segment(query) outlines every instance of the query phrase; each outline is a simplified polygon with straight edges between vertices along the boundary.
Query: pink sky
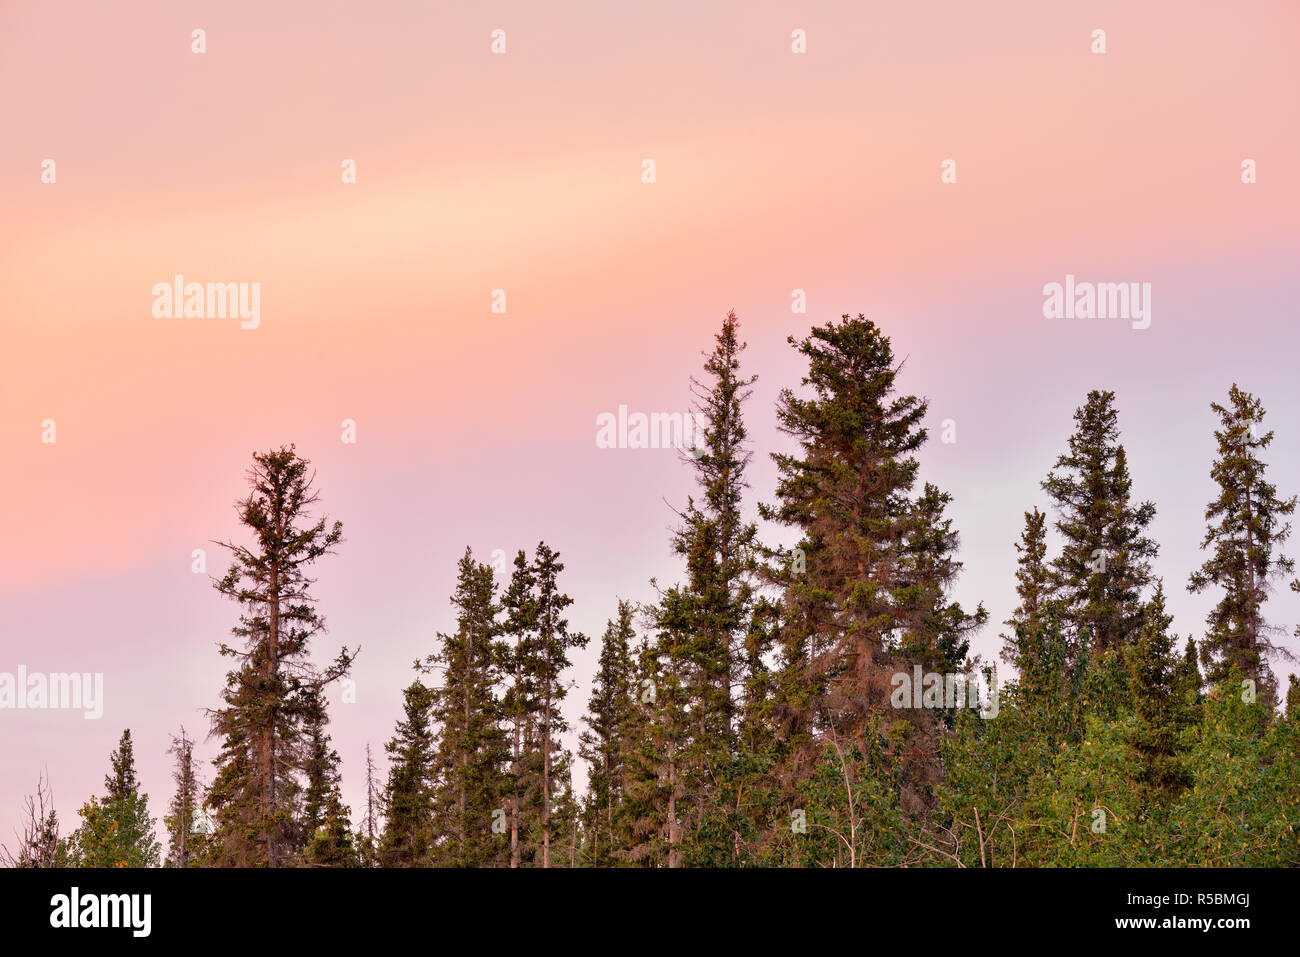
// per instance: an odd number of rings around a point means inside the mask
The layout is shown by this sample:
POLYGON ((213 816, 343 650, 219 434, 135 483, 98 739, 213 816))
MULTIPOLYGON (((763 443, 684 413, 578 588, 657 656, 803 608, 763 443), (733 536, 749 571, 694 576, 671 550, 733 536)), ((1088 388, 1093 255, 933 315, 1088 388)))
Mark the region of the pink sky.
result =
MULTIPOLYGON (((23 796, 48 766, 64 826, 101 782, 120 731, 130 725, 155 815, 170 795, 165 746, 180 723, 202 736, 225 669, 215 649, 238 613, 190 568, 192 550, 238 533, 233 507, 251 451, 293 441, 317 465, 324 507, 345 525, 346 545, 319 566, 321 606, 331 624, 318 655, 360 642, 356 704, 334 704, 332 729, 355 813, 365 742, 383 753, 414 658, 434 651, 434 631, 450 629, 453 565, 467 544, 484 558, 546 540, 563 553, 575 624, 596 638, 619 597, 649 599, 648 578, 674 579, 666 532, 691 486, 672 451, 596 449, 595 420, 600 411, 685 409, 687 381, 727 309, 737 309, 759 383, 749 409, 754 500, 772 496, 773 399, 803 371, 784 339, 848 311, 874 317, 908 359, 901 385, 932 400, 923 476, 951 492, 966 565, 958 596, 1002 621, 1012 609, 1013 544, 1088 388, 1115 389, 1137 495, 1157 502, 1156 538, 1177 631, 1198 634, 1214 596, 1186 594, 1211 494, 1212 402, 1234 381, 1263 398, 1276 433, 1269 473, 1285 495, 1300 491, 1296 303, 1300 288, 1300 135, 1295 122, 1299 13, 1292 3, 895 4, 791 3, 146 3, 123 9, 14 0, 0 8, 0 290, 0 445, 5 451, 0 542, 0 671, 103 671, 106 703, 99 722, 66 712, 0 712, 0 840, 8 840, 23 796), (1042 318, 1042 286, 1065 277, 1152 283, 1152 325, 1042 318), (151 286, 179 272, 189 280, 261 283, 261 326, 241 331, 237 320, 153 318, 151 286), (937 442, 945 418, 957 421, 957 443, 937 442), (342 419, 357 421, 357 444, 340 442, 342 419), (808 314, 791 314, 794 288, 807 291, 808 314), (1242 159, 1257 161, 1258 183, 1241 183, 1242 159), (356 160, 357 184, 340 183, 343 159, 356 160), (507 54, 489 52, 495 28, 507 31, 507 54), (495 288, 507 290, 507 314, 489 311, 495 288), (940 183, 940 162, 956 161, 957 183, 940 183), (807 54, 791 53, 793 29, 807 31, 807 54), (191 53, 192 29, 206 30, 207 53, 191 53), (1089 52, 1095 28, 1107 31, 1107 53, 1089 52), (45 418, 57 421, 57 443, 40 442, 45 418), (42 160, 57 162, 57 182, 41 183, 42 160), (656 161, 657 183, 640 182, 645 158, 656 161)), ((1280 590, 1266 610, 1289 633, 1300 618, 1299 598, 1280 590)), ((572 717, 584 707, 596 642, 577 662, 572 717)), ((992 626, 974 644, 987 657, 1000 646, 992 626)))

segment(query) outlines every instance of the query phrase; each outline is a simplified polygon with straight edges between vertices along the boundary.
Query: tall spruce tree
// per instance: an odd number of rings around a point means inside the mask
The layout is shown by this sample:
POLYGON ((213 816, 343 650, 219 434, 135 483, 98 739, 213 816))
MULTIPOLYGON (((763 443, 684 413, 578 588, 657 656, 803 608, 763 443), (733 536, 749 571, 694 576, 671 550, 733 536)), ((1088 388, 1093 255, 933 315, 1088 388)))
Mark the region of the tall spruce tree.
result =
POLYGON ((435 766, 435 810, 445 825, 446 841, 436 849, 435 861, 456 866, 477 866, 508 863, 509 846, 498 826, 499 812, 504 815, 510 790, 507 775, 509 753, 503 726, 502 704, 496 695, 504 654, 499 637, 497 590, 492 566, 476 561, 468 547, 458 565, 457 587, 451 599, 457 613, 457 629, 450 634, 438 634, 439 650, 426 660, 426 669, 442 673, 434 692, 432 713, 437 731, 435 766))
POLYGON ((532 574, 535 585, 535 639, 522 669, 535 693, 537 746, 540 751, 541 835, 541 867, 549 867, 551 859, 553 782, 562 750, 559 737, 568 731, 568 725, 562 710, 562 704, 568 693, 562 674, 571 664, 569 654, 572 649, 585 647, 589 639, 580 633, 570 631, 565 612, 573 600, 559 588, 558 576, 565 568, 558 553, 541 541, 535 551, 532 574))
POLYGON ((1120 443, 1113 391, 1092 390, 1075 414, 1076 429, 1069 439, 1069 452, 1060 456, 1042 487, 1052 500, 1058 515, 1056 527, 1065 540, 1062 552, 1052 563, 1052 597, 1060 602, 1073 644, 1072 659, 1078 659, 1083 641, 1090 642, 1094 658, 1107 649, 1121 649, 1134 642, 1144 619, 1143 591, 1150 581, 1150 562, 1157 553, 1157 545, 1145 534, 1157 511, 1151 502, 1133 505, 1125 450, 1120 443))
MULTIPOLYGON (((736 688, 756 687, 754 679, 764 668, 764 649, 748 648, 746 642, 763 636, 749 627, 755 591, 751 580, 757 527, 742 517, 746 470, 752 458, 742 412, 757 377, 740 375, 740 357, 747 345, 739 339, 739 321, 733 310, 724 319, 712 351, 705 354, 705 380, 692 378, 693 411, 702 426, 696 447, 683 457, 695 473, 699 495, 689 500, 673 538, 673 549, 685 560, 687 577, 683 592, 690 617, 689 639, 682 647, 692 727, 689 752, 680 770, 689 780, 690 810, 682 809, 684 839, 701 846, 730 842, 734 827, 737 762, 736 688)), ((699 846, 708 861, 719 861, 722 847, 699 846)))
POLYGON ((216 826, 209 839, 214 863, 237 866, 280 866, 291 862, 295 849, 296 817, 302 790, 303 724, 310 709, 310 693, 347 674, 355 654, 345 646, 327 668, 316 668, 310 657, 310 641, 326 627, 316 608, 308 570, 317 559, 332 552, 342 539, 342 524, 309 515, 318 500, 309 463, 291 446, 256 454, 248 475, 251 491, 238 505, 240 521, 253 535, 253 547, 224 542, 235 558, 226 576, 214 583, 218 591, 243 606, 239 624, 232 629, 237 645, 221 644, 220 653, 235 660, 222 693, 223 706, 212 713, 212 730, 224 740, 208 801, 216 815, 216 826))
POLYGON ((700 499, 691 498, 673 540, 675 551, 686 560, 694 609, 695 663, 698 673, 695 711, 703 734, 711 738, 710 749, 724 754, 731 746, 734 728, 732 688, 740 678, 741 648, 752 591, 747 574, 756 537, 756 525, 744 520, 741 512, 746 470, 752 457, 743 418, 743 404, 751 395, 756 376, 740 376, 740 357, 747 345, 738 338, 739 321, 733 310, 725 318, 704 365, 707 381, 691 378, 694 411, 704 424, 701 444, 684 457, 696 474, 700 499))
POLYGON ((539 705, 534 669, 528 666, 535 652, 537 637, 537 607, 533 566, 522 549, 516 553, 511 579, 502 597, 504 620, 503 668, 508 683, 502 702, 502 713, 509 735, 510 761, 508 778, 510 867, 517 868, 538 858, 535 836, 540 834, 541 800, 541 755, 538 747, 536 722, 539 705))
POLYGON ((1272 580, 1294 570, 1294 562, 1279 552, 1291 529, 1285 518, 1295 512, 1297 497, 1279 498, 1276 487, 1265 478, 1266 465, 1259 454, 1272 443, 1273 432, 1259 433, 1265 413, 1261 401, 1233 384, 1229 392, 1229 405, 1211 404, 1221 423, 1215 434, 1219 450, 1210 472, 1220 492, 1205 510, 1207 529, 1201 548, 1211 552, 1204 564, 1190 575, 1189 590, 1198 593, 1213 585, 1224 593, 1207 618, 1207 634, 1201 649, 1211 683, 1221 681, 1236 673, 1256 681, 1267 700, 1275 700, 1275 680, 1266 658, 1275 648, 1269 636, 1276 630, 1265 621, 1262 610, 1272 580))
POLYGON ((790 776, 797 781, 823 762, 831 738, 849 754, 873 754, 881 717, 895 740, 920 733, 902 753, 901 795, 908 811, 919 809, 939 773, 933 716, 919 709, 893 712, 890 704, 891 674, 909 668, 915 651, 958 651, 967 617, 944 596, 951 542, 939 516, 944 499, 928 491, 916 502, 911 497, 919 466, 914 455, 925 440, 926 401, 895 391, 898 369, 889 339, 872 321, 843 315, 841 321, 814 328, 805 340, 789 340, 810 363, 801 384, 813 390, 809 399, 784 390, 777 405, 780 428, 800 442, 799 454, 774 454, 779 476, 777 505, 762 508, 764 517, 800 530, 803 539, 769 573, 785 590, 779 716, 781 731, 792 743, 790 776), (927 625, 926 613, 940 615, 927 625))
POLYGON ((772 576, 786 590, 787 618, 782 637, 787 649, 787 666, 798 665, 800 690, 785 689, 791 730, 802 731, 831 727, 850 730, 884 699, 883 661, 899 623, 895 596, 906 538, 912 528, 910 494, 919 467, 913 455, 927 437, 921 425, 927 406, 922 399, 895 393, 897 369, 889 340, 872 321, 843 315, 841 321, 814 328, 806 339, 789 341, 809 362, 801 384, 814 390, 810 399, 783 389, 777 406, 780 429, 800 441, 800 454, 773 454, 779 476, 776 506, 764 505, 763 517, 800 530, 804 538, 772 576))

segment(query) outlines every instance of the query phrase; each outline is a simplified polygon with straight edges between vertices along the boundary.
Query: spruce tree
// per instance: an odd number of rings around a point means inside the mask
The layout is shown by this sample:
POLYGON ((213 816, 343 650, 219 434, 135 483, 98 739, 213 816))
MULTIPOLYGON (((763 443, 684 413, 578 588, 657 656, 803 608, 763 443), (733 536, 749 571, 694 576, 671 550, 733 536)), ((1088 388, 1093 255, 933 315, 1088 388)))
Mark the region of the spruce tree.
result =
POLYGON ((1046 558, 1046 514, 1036 508, 1024 514, 1024 526, 1020 540, 1015 545, 1017 553, 1016 592, 1020 602, 1005 623, 1012 631, 1003 635, 1002 659, 1013 665, 1018 673, 1015 685, 1004 689, 1018 702, 1027 728, 1051 751, 1064 739, 1072 737, 1082 730, 1079 702, 1078 661, 1072 661, 1071 646, 1060 619, 1060 609, 1051 594, 1051 570, 1046 558))
POLYGON ((504 654, 499 637, 497 590, 492 567, 476 561, 468 547, 458 565, 457 588, 451 600, 457 611, 457 628, 452 634, 438 634, 440 650, 426 660, 426 669, 441 671, 441 682, 434 688, 432 713, 437 731, 435 766, 435 809, 444 823, 446 842, 438 849, 437 862, 460 867, 508 863, 509 845, 497 822, 505 815, 509 792, 507 773, 509 754, 503 726, 501 701, 496 696, 504 654))
MULTIPOLYGON (((735 758, 718 783, 718 805, 726 810, 717 839, 730 845, 723 862, 738 866, 763 863, 763 844, 771 825, 772 809, 779 804, 779 783, 774 779, 773 771, 783 759, 785 743, 778 740, 775 707, 777 673, 772 670, 771 651, 780 644, 782 610, 779 601, 766 595, 758 595, 752 603, 741 650, 743 673, 735 758)), ((711 859, 691 863, 713 864, 711 859)), ((760 553, 772 556, 765 548, 760 553)))
POLYGON ((756 679, 765 669, 762 650, 747 647, 747 642, 762 635, 749 627, 755 592, 751 580, 757 528, 741 516, 746 473, 751 457, 742 409, 757 377, 740 375, 740 357, 747 345, 739 339, 739 321, 733 310, 724 319, 712 351, 705 354, 705 379, 692 378, 693 412, 701 426, 698 444, 684 458, 695 474, 699 494, 689 499, 673 538, 674 551, 685 560, 687 579, 683 589, 690 617, 689 640, 679 646, 692 725, 689 752, 681 755, 680 771, 689 781, 690 809, 681 808, 683 840, 696 845, 694 852, 710 863, 719 863, 733 841, 736 794, 740 788, 737 746, 736 687, 757 689, 756 679))
POLYGON ((781 608, 778 602, 767 596, 758 596, 753 603, 742 645, 743 675, 738 732, 739 754, 753 756, 768 749, 773 737, 772 710, 773 675, 769 659, 773 648, 777 647, 781 621, 781 608))
POLYGON ((1293 561, 1279 553, 1291 529, 1285 519, 1295 511, 1297 498, 1280 499, 1276 487, 1265 479, 1266 466, 1259 454, 1271 444, 1274 432, 1258 433, 1266 411, 1259 400, 1234 384, 1229 391, 1229 405, 1211 404, 1221 426, 1214 432, 1219 451, 1210 472, 1220 492, 1206 507, 1207 530, 1201 548, 1211 553, 1202 566, 1190 575, 1189 590, 1197 593, 1213 585, 1224 593, 1207 618, 1207 634, 1201 649, 1211 683, 1220 682, 1236 672, 1257 682, 1266 701, 1275 699, 1275 681, 1266 658, 1275 648, 1269 636, 1275 631, 1264 619, 1262 610, 1272 579, 1295 570, 1293 561))
POLYGON ((404 719, 397 724, 394 737, 384 746, 391 762, 382 804, 386 817, 378 852, 379 865, 385 867, 423 866, 427 864, 434 839, 433 773, 435 740, 430 721, 433 699, 432 691, 416 679, 404 692, 404 719))
POLYGON ((327 793, 319 827, 309 839, 303 853, 304 862, 310 866, 337 867, 357 867, 362 865, 362 858, 351 829, 350 820, 350 808, 343 803, 339 790, 335 788, 327 793))
POLYGON ((1183 699, 1188 705, 1193 707, 1200 702, 1203 679, 1198 663, 1198 648, 1193 638, 1189 635, 1182 657, 1177 668, 1176 681, 1183 699))
POLYGON ((577 867, 578 846, 581 835, 581 811, 580 800, 574 789, 572 778, 573 754, 569 749, 561 749, 556 754, 552 770, 551 825, 552 850, 549 867, 577 867))
POLYGON ((536 648, 537 612, 533 566, 522 549, 516 553, 511 579, 502 597, 504 642, 502 668, 509 681, 502 702, 502 713, 509 735, 510 761, 508 778, 510 866, 515 869, 538 857, 532 835, 540 835, 541 797, 541 754, 536 746, 537 736, 536 723, 539 707, 534 670, 529 665, 536 648))
POLYGON ((69 864, 80 867, 159 867, 161 847, 154 837, 154 823, 148 813, 148 795, 140 793, 135 768, 131 734, 128 728, 123 732, 117 750, 110 755, 111 771, 105 778, 106 795, 101 802, 93 796, 79 811, 83 822, 68 841, 69 864))
POLYGON ((1180 686, 1180 658, 1175 654, 1173 639, 1169 632, 1173 617, 1166 613, 1162 581, 1158 582, 1153 598, 1146 608, 1143 626, 1136 641, 1129 650, 1129 690, 1136 716, 1136 723, 1127 736, 1127 743, 1135 758, 1133 780, 1146 801, 1167 802, 1191 782, 1184 761, 1181 733, 1189 716, 1188 703, 1180 686))
POLYGON ((617 619, 608 621, 602 640, 599 662, 585 720, 588 727, 581 737, 580 756, 589 764, 588 785, 584 811, 584 828, 590 849, 590 863, 596 867, 613 864, 618 832, 615 821, 621 818, 629 744, 627 736, 633 720, 631 712, 634 707, 632 647, 636 636, 632 625, 633 609, 631 603, 619 600, 617 619))
POLYGON ((1045 533, 1046 515, 1036 507, 1032 511, 1024 513, 1025 524, 1019 541, 1015 546, 1017 552, 1016 593, 1020 602, 1005 624, 1013 629, 1010 636, 1004 635, 1003 659, 1022 671, 1026 663, 1023 659, 1024 650, 1020 645, 1016 630, 1021 629, 1034 634, 1041 628, 1049 598, 1050 572, 1046 558, 1047 551, 1045 533))
POLYGON ((342 524, 310 515, 318 500, 309 463, 290 446, 256 455, 248 474, 251 491, 238 505, 240 521, 253 534, 253 547, 224 542, 235 558, 226 576, 214 583, 218 591, 243 606, 239 624, 231 629, 239 642, 220 646, 221 655, 235 659, 222 693, 223 706, 212 713, 212 731, 224 739, 208 801, 216 813, 216 826, 209 840, 214 863, 236 866, 280 866, 291 862, 296 846, 296 813, 302 790, 303 724, 310 709, 310 694, 348 673, 354 654, 344 647, 329 667, 318 669, 310 660, 310 642, 326 625, 316 608, 308 572, 314 561, 332 552, 342 539, 342 524))
POLYGON ((573 600, 559 588, 558 575, 565 569, 559 554, 541 541, 535 551, 533 569, 535 587, 536 643, 522 669, 535 690, 537 742, 541 757, 541 867, 550 867, 551 849, 552 779, 558 756, 562 751, 558 737, 568 731, 568 725, 561 708, 568 690, 561 675, 571 664, 569 653, 571 649, 586 647, 587 636, 570 631, 565 612, 573 600))
POLYGON ((680 859, 680 836, 678 812, 685 791, 679 770, 686 724, 684 666, 682 624, 690 619, 681 609, 685 603, 678 590, 670 590, 649 614, 657 630, 655 637, 644 635, 633 653, 633 687, 636 701, 628 717, 628 744, 618 853, 621 862, 642 867, 676 867, 680 859))
POLYGON ((783 389, 777 406, 780 429, 800 442, 799 454, 773 454, 779 476, 776 505, 762 508, 764 517, 799 530, 804 538, 772 576, 787 591, 788 614, 782 637, 787 649, 787 667, 796 665, 805 677, 799 690, 785 689, 793 728, 808 730, 833 726, 844 731, 859 725, 871 709, 884 703, 883 659, 900 624, 896 614, 902 604, 896 599, 906 539, 913 526, 910 495, 919 467, 914 455, 925 440, 925 401, 895 392, 897 368, 889 340, 871 320, 844 316, 840 322, 814 328, 804 340, 788 340, 808 361, 808 372, 800 382, 814 392, 809 399, 783 389))
POLYGON ((813 391, 808 399, 784 389, 777 408, 780 428, 799 441, 799 453, 773 455, 778 469, 777 505, 762 508, 763 516, 801 531, 802 539, 768 573, 786 592, 778 713, 779 732, 792 743, 790 777, 798 779, 824 760, 830 735, 852 753, 871 754, 882 716, 895 741, 920 734, 906 750, 900 780, 906 807, 915 811, 940 773, 934 746, 934 718, 921 709, 892 710, 890 674, 911 668, 914 654, 950 663, 963 651, 964 634, 974 619, 946 597, 953 539, 940 514, 947 499, 928 489, 916 502, 910 497, 919 472, 915 454, 925 440, 926 401, 896 392, 897 365, 888 337, 870 320, 845 316, 838 322, 815 328, 804 340, 789 339, 810 364, 801 384, 813 391))
POLYGON ((370 742, 366 746, 366 812, 355 838, 359 865, 363 867, 375 867, 378 862, 379 837, 381 833, 381 828, 378 822, 383 810, 383 797, 376 779, 376 768, 373 758, 370 742))
POLYGON ((651 677, 654 693, 650 702, 651 713, 643 728, 648 735, 642 759, 654 757, 651 769, 657 779, 645 792, 656 800, 648 809, 655 820, 666 867, 682 867, 687 835, 686 824, 694 825, 702 815, 704 796, 712 791, 704 785, 708 769, 708 751, 712 741, 691 710, 700 706, 697 680, 697 643, 694 595, 684 588, 674 587, 664 592, 651 614, 655 632, 646 674, 651 677))
POLYGON ((988 616, 981 603, 974 613, 967 613, 959 603, 951 600, 950 591, 963 566, 955 557, 959 542, 953 523, 943 514, 952 497, 927 482, 912 509, 912 524, 906 535, 900 569, 900 586, 895 593, 900 609, 897 615, 902 625, 898 650, 906 658, 943 673, 955 673, 961 669, 969 648, 969 636, 985 624, 988 616))
MULTIPOLYGON (((1291 582, 1290 589, 1300 593, 1300 577, 1291 582)), ((1300 637, 1300 624, 1298 624, 1295 631, 1296 637, 1300 637)))
POLYGON ((741 678, 741 649, 752 592, 747 573, 756 539, 756 526, 744 520, 741 512, 746 470, 752 458, 742 411, 757 378, 740 376, 740 357, 747 345, 738 338, 739 321, 733 310, 725 318, 704 365, 707 381, 692 378, 693 411, 704 423, 703 442, 686 457, 696 475, 700 497, 689 501, 682 526, 674 535, 674 550, 686 560, 694 609, 699 694, 696 708, 712 750, 724 753, 731 745, 734 728, 732 688, 741 678))
POLYGON ((1150 564, 1158 547, 1145 533, 1157 511, 1151 502, 1133 505, 1126 453, 1120 442, 1113 392, 1092 390, 1074 416, 1076 428, 1069 440, 1069 452, 1060 456, 1042 487, 1051 498, 1059 516, 1055 526, 1065 539, 1062 553, 1052 563, 1052 597, 1060 602, 1073 641, 1072 658, 1078 659, 1083 641, 1090 642, 1095 653, 1133 643, 1143 622, 1142 592, 1150 580, 1150 564))
POLYGON ((304 722, 305 760, 302 768, 305 782, 301 822, 297 837, 304 854, 327 824, 330 832, 312 855, 307 855, 310 862, 319 864, 349 860, 353 849, 347 818, 347 810, 342 803, 340 788, 340 756, 331 746, 326 727, 329 720, 325 701, 318 691, 310 690, 304 697, 304 722), (342 824, 346 833, 346 840, 338 834, 340 809, 343 814, 342 824), (347 849, 340 849, 344 842, 347 849))
POLYGON ((176 758, 172 776, 176 789, 163 822, 169 834, 169 847, 166 866, 189 867, 203 859, 205 835, 199 830, 201 819, 201 787, 193 763, 193 743, 182 726, 180 736, 173 736, 169 752, 176 758))
POLYGON ((1016 623, 1013 645, 1013 658, 1019 673, 1014 686, 1007 689, 1039 753, 1055 754, 1058 746, 1079 739, 1084 727, 1082 687, 1078 672, 1070 667, 1070 642, 1058 615, 1058 607, 1048 602, 1037 621, 1016 623))

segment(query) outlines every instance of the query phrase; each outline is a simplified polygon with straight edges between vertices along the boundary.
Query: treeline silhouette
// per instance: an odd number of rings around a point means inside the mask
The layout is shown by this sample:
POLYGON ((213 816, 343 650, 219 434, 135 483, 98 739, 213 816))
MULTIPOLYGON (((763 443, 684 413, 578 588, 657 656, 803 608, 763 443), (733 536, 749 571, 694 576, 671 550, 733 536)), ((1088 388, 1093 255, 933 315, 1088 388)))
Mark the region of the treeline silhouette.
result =
POLYGON ((215 587, 241 610, 223 654, 231 663, 210 728, 221 743, 211 786, 202 786, 187 733, 173 739, 176 790, 164 819, 165 855, 135 777, 130 731, 123 733, 104 791, 81 808, 79 826, 64 838, 41 781, 8 862, 20 866, 656 867, 725 866, 1255 866, 1300 864, 1300 686, 1293 675, 1283 695, 1269 661, 1285 654, 1262 610, 1274 582, 1300 586, 1282 549, 1296 504, 1265 479, 1263 405, 1235 385, 1218 404, 1217 455, 1207 466, 1219 492, 1205 509, 1204 561, 1184 587, 1218 597, 1199 640, 1174 635, 1164 582, 1154 575, 1153 503, 1135 501, 1112 391, 1088 393, 1067 446, 1041 484, 1050 511, 1027 510, 1017 547, 1016 607, 1002 635, 1014 681, 969 656, 969 637, 989 619, 984 607, 966 610, 950 594, 961 568, 946 493, 919 475, 927 401, 898 391, 891 340, 869 319, 846 315, 789 342, 808 363, 800 387, 781 392, 776 416, 796 450, 773 455, 779 480, 760 517, 796 533, 797 547, 770 547, 743 516, 751 455, 743 416, 754 378, 742 372, 738 319, 727 315, 691 392, 706 425, 702 445, 681 457, 698 483, 670 540, 684 577, 642 606, 620 600, 601 638, 577 755, 563 747, 570 653, 590 640, 569 628, 560 554, 543 542, 517 554, 507 577, 466 550, 458 565, 454 626, 416 666, 382 779, 367 748, 365 806, 356 825, 340 794, 340 761, 329 740, 325 688, 348 675, 356 652, 345 647, 325 668, 313 663, 309 645, 321 629, 309 570, 342 542, 342 525, 319 515, 311 465, 291 446, 254 455, 240 517, 247 540, 225 543, 234 561, 215 587), (998 700, 983 711, 943 690, 977 681, 998 700), (585 794, 572 783, 575 758, 589 768, 585 794), (1061 546, 1053 553, 1046 536, 1052 515, 1061 546))

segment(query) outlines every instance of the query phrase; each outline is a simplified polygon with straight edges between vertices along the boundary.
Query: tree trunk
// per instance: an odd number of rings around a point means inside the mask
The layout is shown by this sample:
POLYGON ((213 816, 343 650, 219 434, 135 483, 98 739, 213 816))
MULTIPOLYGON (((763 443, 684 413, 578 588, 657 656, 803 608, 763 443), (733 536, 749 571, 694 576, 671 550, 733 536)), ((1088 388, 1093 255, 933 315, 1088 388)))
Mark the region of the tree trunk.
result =
POLYGON ((467 628, 465 672, 466 686, 463 692, 465 705, 464 710, 465 720, 461 745, 462 778, 458 792, 459 828, 459 849, 462 867, 465 863, 465 851, 468 834, 467 815, 467 791, 469 775, 469 760, 470 696, 469 689, 472 685, 472 628, 467 628))
MULTIPOLYGON (((265 677, 268 690, 272 688, 278 671, 280 607, 279 561, 273 560, 271 564, 269 584, 268 651, 265 669, 265 677)), ((277 797, 275 765, 275 743, 277 707, 272 707, 268 725, 262 729, 263 790, 262 801, 263 826, 275 812, 277 797)), ((272 866, 279 864, 279 852, 273 826, 265 831, 267 855, 272 866)), ((280 517, 277 508, 276 524, 278 538, 280 532, 280 517)))
POLYGON ((549 868, 550 830, 550 791, 549 787, 550 755, 550 692, 548 679, 548 687, 545 697, 542 726, 541 744, 543 753, 542 795, 543 867, 549 868))
MULTIPOLYGON (((519 830, 519 774, 522 746, 521 737, 522 713, 516 713, 514 723, 513 760, 513 792, 511 806, 511 835, 510 866, 517 869, 520 865, 519 830)), ((517 653, 515 668, 515 688, 522 693, 522 683, 521 668, 517 653)), ((522 696, 515 706, 522 711, 522 696)))

